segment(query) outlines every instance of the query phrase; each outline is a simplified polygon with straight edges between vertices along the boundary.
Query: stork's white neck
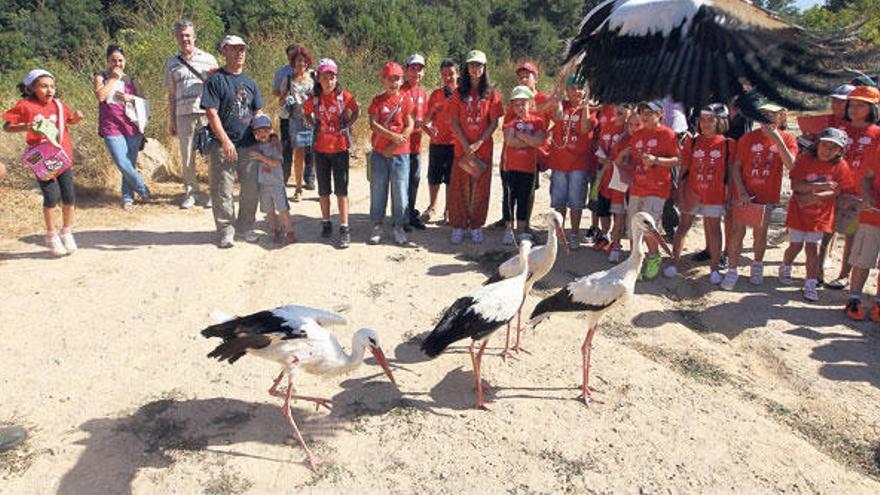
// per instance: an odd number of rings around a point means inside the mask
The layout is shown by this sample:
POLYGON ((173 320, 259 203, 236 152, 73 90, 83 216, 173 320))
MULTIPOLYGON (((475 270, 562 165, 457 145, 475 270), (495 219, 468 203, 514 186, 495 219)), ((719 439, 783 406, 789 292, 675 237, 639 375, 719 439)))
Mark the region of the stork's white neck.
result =
POLYGON ((629 267, 635 266, 636 270, 640 268, 644 257, 643 246, 643 241, 645 232, 640 228, 635 228, 633 234, 633 238, 630 255, 624 263, 629 267))

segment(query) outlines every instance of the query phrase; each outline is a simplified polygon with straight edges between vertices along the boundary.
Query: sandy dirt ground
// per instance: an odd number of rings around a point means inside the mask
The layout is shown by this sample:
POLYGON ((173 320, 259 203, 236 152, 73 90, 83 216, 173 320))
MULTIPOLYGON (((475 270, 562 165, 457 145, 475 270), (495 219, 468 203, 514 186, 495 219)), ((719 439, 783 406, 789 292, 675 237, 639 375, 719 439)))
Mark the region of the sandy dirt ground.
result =
MULTIPOLYGON (((362 168, 352 171, 353 246, 341 252, 319 239, 319 206, 313 194, 293 206, 300 244, 277 248, 266 238, 228 250, 216 249, 210 211, 147 206, 125 223, 104 224, 94 214, 78 227, 79 252, 61 261, 46 256, 40 230, 0 241, 0 278, 7 287, 0 306, 0 423, 23 423, 32 433, 25 447, 0 456, 0 492, 13 494, 458 493, 880 493, 880 332, 875 324, 847 322, 841 309, 846 294, 824 291, 818 304, 803 302, 798 286, 780 287, 775 276, 782 249, 769 250, 766 284, 755 288, 743 277, 734 293, 712 290, 706 266, 687 261, 683 276, 638 284, 634 302, 609 317, 594 341, 593 376, 604 404, 577 403, 583 321, 573 316, 555 316, 523 335, 528 353, 506 362, 491 354, 484 359, 484 379, 491 387, 491 412, 474 410, 470 365, 464 341, 430 362, 418 350, 419 343, 448 305, 479 283, 510 250, 500 245, 501 231, 489 231, 485 245, 450 246, 447 228, 434 225, 410 236, 419 247, 368 246, 368 189, 362 168), (278 369, 271 363, 247 356, 231 367, 205 358, 216 343, 199 336, 212 310, 241 314, 292 302, 346 314, 351 324, 333 331, 346 346, 357 327, 375 328, 392 363, 399 384, 390 384, 372 359, 348 376, 329 380, 306 376, 297 382, 301 393, 334 398, 330 414, 298 402, 294 414, 322 465, 312 474, 268 388, 278 369)), ((558 260, 555 268, 527 299, 526 310, 573 278, 610 267, 603 255, 584 248, 558 260)), ((499 218, 500 185, 495 179, 489 221, 499 218)), ((547 181, 538 192, 537 213, 548 209, 547 181)), ((691 253, 703 242, 699 227, 689 237, 691 253)), ((494 335, 489 352, 497 355, 504 333, 494 335)), ((794 278, 804 276, 801 258, 794 278)))

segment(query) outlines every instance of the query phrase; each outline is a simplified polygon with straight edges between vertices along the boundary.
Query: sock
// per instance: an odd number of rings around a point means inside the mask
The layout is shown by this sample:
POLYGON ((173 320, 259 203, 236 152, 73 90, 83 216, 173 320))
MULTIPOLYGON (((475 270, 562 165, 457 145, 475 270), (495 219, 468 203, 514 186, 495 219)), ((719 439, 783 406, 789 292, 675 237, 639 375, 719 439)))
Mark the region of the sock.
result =
POLYGON ((348 224, 346 223, 341 223, 340 226, 340 228, 344 228, 346 229, 348 228, 348 224))
POLYGON ((72 228, 70 227, 66 227, 61 229, 61 235, 66 235, 71 233, 72 232, 72 228))
POLYGON ((53 228, 53 230, 47 230, 46 236, 48 237, 52 237, 57 234, 56 233, 56 232, 53 228))
POLYGON ((862 295, 863 295, 862 291, 857 291, 851 290, 850 293, 850 300, 856 299, 854 300, 860 300, 862 299, 862 295))

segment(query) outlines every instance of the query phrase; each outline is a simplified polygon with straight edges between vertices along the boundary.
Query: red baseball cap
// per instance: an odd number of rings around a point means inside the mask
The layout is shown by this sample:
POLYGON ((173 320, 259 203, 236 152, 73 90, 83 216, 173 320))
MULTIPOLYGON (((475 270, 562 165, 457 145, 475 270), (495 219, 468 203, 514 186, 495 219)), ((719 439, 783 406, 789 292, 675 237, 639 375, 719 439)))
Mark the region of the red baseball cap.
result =
POLYGON ((880 90, 874 87, 868 86, 858 86, 848 95, 848 99, 853 100, 860 100, 872 104, 876 104, 880 103, 880 90))
POLYGON ((517 67, 515 72, 517 73, 522 70, 526 70, 533 74, 537 77, 539 75, 539 71, 534 63, 528 61, 522 63, 517 67))
POLYGON ((382 74, 382 78, 395 77, 404 77, 404 71, 401 65, 395 62, 387 62, 384 67, 382 74))

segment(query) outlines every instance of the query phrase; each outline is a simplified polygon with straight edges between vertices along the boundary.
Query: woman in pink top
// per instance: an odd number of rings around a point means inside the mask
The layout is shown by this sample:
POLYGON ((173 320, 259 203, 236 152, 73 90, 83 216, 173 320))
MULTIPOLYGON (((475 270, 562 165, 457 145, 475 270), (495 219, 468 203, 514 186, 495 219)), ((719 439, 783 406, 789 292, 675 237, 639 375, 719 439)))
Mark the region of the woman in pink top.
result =
POLYGON ((150 193, 136 167, 137 156, 142 145, 144 137, 138 126, 127 117, 125 111, 126 104, 143 95, 141 87, 135 79, 124 72, 126 61, 123 48, 117 45, 108 45, 107 50, 107 69, 94 76, 95 94, 99 104, 98 130, 122 176, 122 186, 123 208, 130 209, 134 207, 134 195, 136 191, 142 201, 148 201, 150 193))

